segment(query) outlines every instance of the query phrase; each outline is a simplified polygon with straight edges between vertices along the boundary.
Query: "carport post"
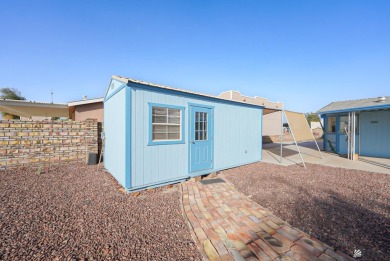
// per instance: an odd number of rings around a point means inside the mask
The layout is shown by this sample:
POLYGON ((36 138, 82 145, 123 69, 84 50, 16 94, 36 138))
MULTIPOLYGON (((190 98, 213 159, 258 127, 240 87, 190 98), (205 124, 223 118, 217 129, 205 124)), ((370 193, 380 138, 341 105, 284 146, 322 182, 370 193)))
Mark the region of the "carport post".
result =
POLYGON ((280 144, 281 142, 280 149, 280 163, 282 163, 283 154, 282 149, 283 151, 283 115, 284 111, 282 108, 281 115, 281 129, 280 144))
POLYGON ((321 157, 323 160, 323 157, 322 152, 321 152, 316 140, 314 135, 308 122, 306 120, 307 124, 307 125, 311 132, 313 138, 317 147, 319 152, 320 152, 321 157))
POLYGON ((350 159, 350 155, 351 155, 350 151, 351 147, 351 139, 350 134, 351 120, 350 122, 351 116, 349 111, 348 113, 348 118, 347 133, 346 132, 347 138, 347 151, 349 161, 350 159))
MULTIPOLYGON (((291 127, 290 130, 293 137, 295 143, 301 159, 304 166, 306 169, 306 166, 304 162, 303 158, 298 145, 294 135, 294 133, 291 127)), ((288 118, 285 114, 284 109, 283 112, 285 116, 289 127, 290 127, 290 126, 288 118)))
POLYGON ((356 146, 355 141, 356 143, 356 114, 354 110, 352 113, 352 143, 353 144, 352 149, 352 160, 355 160, 355 156, 356 146))

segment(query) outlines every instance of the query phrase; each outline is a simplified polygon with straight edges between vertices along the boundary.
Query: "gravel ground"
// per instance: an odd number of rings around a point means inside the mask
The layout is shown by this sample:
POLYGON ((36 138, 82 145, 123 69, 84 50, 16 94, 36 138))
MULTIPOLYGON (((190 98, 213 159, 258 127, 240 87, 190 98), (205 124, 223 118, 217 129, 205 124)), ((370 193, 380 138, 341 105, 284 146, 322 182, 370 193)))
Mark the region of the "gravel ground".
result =
POLYGON ((143 192, 137 197, 131 194, 126 194, 109 174, 102 171, 95 173, 96 166, 87 166, 78 164, 54 167, 39 175, 36 170, 26 169, 15 171, 0 172, 0 260, 43 260, 63 259, 72 260, 87 259, 110 260, 114 259, 139 260, 201 260, 201 256, 191 238, 189 230, 183 219, 181 209, 179 187, 164 188, 143 192))
POLYGON ((358 260, 390 260, 390 175, 307 164, 307 169, 297 165, 286 167, 264 163, 256 163, 228 170, 222 172, 239 190, 256 202, 269 210, 292 225, 328 244, 352 256, 354 249, 360 249, 363 257, 358 260))

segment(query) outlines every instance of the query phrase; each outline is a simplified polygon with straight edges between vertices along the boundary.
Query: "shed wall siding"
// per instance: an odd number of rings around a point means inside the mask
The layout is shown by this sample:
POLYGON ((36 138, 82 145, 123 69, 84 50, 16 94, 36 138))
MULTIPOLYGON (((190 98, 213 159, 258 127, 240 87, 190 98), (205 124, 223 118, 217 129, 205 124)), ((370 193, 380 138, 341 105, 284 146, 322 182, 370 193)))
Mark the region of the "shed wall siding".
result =
POLYGON ((377 111, 363 112, 361 113, 360 140, 361 144, 360 148, 361 148, 360 154, 364 156, 381 157, 390 157, 390 111, 388 110, 386 111, 377 111))
POLYGON ((132 89, 132 122, 131 126, 132 130, 132 162, 131 169, 132 175, 131 180, 132 187, 137 187, 146 186, 167 181, 189 177, 189 148, 188 144, 189 130, 189 107, 188 103, 192 103, 205 105, 214 106, 214 170, 226 168, 261 160, 261 127, 262 109, 258 108, 252 108, 217 102, 206 101, 202 99, 186 97, 134 87, 132 89), (149 102, 170 105, 181 106, 185 107, 185 119, 184 126, 185 144, 175 144, 148 146, 149 124, 149 102))
POLYGON ((221 169, 261 160, 262 138, 262 128, 261 124, 262 116, 262 109, 258 109, 224 104, 216 104, 214 112, 214 135, 215 145, 214 147, 215 169, 221 169))
POLYGON ((105 144, 104 161, 105 167, 117 180, 123 187, 127 187, 125 185, 126 147, 126 99, 126 86, 105 102, 104 125, 105 136, 106 136, 105 144))

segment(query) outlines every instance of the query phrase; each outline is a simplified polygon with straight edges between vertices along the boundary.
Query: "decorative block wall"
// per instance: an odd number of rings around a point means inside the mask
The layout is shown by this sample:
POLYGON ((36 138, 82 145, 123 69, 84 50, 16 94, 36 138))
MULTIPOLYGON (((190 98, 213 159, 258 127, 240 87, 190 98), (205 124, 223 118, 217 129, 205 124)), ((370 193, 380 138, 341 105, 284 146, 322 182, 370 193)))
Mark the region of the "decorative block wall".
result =
POLYGON ((41 165, 45 167, 54 164, 62 164, 68 162, 87 162, 88 152, 100 153, 100 138, 101 124, 94 120, 88 120, 83 122, 67 121, 34 121, 4 120, 0 122, 0 170, 10 169, 25 166, 30 166, 34 167, 41 165))

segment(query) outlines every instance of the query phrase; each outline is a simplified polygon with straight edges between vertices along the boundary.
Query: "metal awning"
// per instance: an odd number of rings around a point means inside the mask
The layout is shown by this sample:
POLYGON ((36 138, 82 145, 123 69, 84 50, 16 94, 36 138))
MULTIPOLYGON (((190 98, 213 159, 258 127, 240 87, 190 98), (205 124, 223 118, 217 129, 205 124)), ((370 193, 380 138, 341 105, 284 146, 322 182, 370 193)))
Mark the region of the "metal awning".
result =
POLYGON ((0 99, 0 111, 11 114, 24 117, 40 116, 47 117, 69 117, 69 109, 67 104, 53 103, 38 102, 32 101, 18 100, 0 99))

